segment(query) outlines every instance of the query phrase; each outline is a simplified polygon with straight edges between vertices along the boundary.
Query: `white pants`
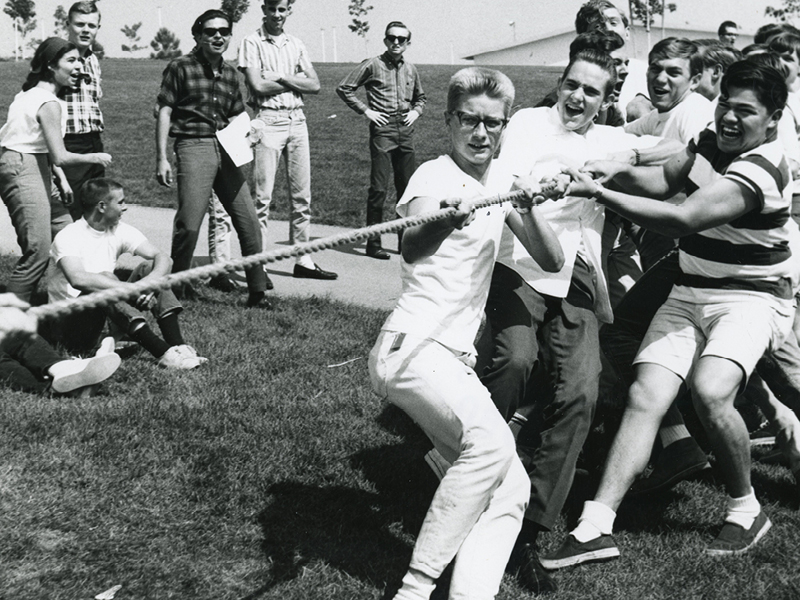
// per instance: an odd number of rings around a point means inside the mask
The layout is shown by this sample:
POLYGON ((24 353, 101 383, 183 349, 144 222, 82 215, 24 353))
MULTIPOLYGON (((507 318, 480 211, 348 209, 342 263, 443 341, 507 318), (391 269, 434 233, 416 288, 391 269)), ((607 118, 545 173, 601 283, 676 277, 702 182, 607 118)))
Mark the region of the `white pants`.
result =
POLYGON ((492 599, 497 594, 504 570, 520 528, 530 494, 529 479, 517 455, 511 431, 493 404, 490 395, 473 370, 474 355, 456 353, 432 340, 420 339, 397 332, 382 331, 370 355, 369 366, 372 383, 376 392, 405 411, 425 432, 438 450, 452 465, 440 483, 425 518, 413 552, 410 567, 436 579, 456 556, 450 591, 450 599, 492 599))

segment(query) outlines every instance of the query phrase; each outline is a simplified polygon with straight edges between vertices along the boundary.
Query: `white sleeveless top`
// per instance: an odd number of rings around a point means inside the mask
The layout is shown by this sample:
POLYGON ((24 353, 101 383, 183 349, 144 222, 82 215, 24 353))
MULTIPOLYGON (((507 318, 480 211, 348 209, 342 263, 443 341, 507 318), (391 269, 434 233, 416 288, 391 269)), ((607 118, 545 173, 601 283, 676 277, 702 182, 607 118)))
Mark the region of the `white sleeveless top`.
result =
POLYGON ((41 126, 37 119, 37 114, 42 105, 47 102, 56 101, 61 105, 61 128, 62 138, 66 131, 67 115, 66 104, 51 92, 38 87, 34 87, 26 91, 19 92, 15 97, 9 108, 7 121, 0 131, 0 147, 27 154, 39 154, 48 152, 41 126))

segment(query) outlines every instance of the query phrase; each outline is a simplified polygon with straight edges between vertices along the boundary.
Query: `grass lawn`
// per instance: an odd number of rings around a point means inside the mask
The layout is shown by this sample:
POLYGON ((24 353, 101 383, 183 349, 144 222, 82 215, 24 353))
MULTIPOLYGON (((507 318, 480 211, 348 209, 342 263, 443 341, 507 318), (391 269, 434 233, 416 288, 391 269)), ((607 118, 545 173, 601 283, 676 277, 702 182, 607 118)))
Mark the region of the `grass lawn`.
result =
MULTIPOLYGON (((195 373, 162 372, 143 352, 128 359, 95 399, 47 398, 3 391, 0 403, 0 600, 86 600, 119 583, 118 600, 221 600, 380 599, 399 583, 437 481, 420 458, 430 445, 403 413, 379 402, 370 390, 365 359, 386 314, 330 301, 275 298, 275 311, 244 311, 228 296, 204 288, 205 300, 188 302, 181 318, 186 339, 211 361, 195 373)), ((683 484, 657 500, 624 503, 618 522, 622 560, 602 565, 578 567, 556 574, 560 589, 554 600, 621 599, 786 600, 800 598, 800 521, 790 473, 784 467, 754 463, 754 487, 775 525, 761 544, 745 556, 724 560, 704 558, 701 551, 719 530, 725 493, 713 477, 683 484)), ((321 65, 324 93, 308 101, 316 220, 355 226, 362 223, 368 165, 366 125, 337 99, 332 88, 350 67, 321 65)), ((175 192, 160 190, 153 179, 153 106, 163 62, 110 60, 104 62, 108 148, 116 160, 110 174, 124 181, 133 202, 169 206, 175 192)), ((440 125, 445 83, 454 68, 425 66, 420 70, 431 100, 417 137, 422 161, 444 151, 440 125)), ((509 67, 522 105, 531 105, 554 81, 554 73, 509 67)), ((556 531, 543 537, 543 550, 551 549, 575 521, 591 485, 580 478, 556 531)), ((25 66, 0 62, 0 106, 6 107, 24 76, 25 66)), ((499 600, 530 598, 511 577, 505 578, 499 600)), ((1 258, 0 282, 8 276, 13 260, 1 258)))

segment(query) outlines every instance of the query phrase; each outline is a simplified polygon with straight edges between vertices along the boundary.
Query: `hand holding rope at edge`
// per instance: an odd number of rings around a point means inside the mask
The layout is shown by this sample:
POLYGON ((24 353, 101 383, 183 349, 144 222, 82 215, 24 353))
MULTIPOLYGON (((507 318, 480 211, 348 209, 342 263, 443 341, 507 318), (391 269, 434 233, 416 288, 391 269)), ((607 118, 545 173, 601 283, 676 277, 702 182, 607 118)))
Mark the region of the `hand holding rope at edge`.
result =
MULTIPOLYGON (((362 241, 377 235, 395 232, 417 225, 452 217, 456 212, 456 208, 445 208, 434 211, 353 230, 288 248, 267 251, 222 263, 215 263, 172 274, 157 280, 123 284, 117 287, 68 300, 64 300, 28 309, 27 313, 37 319, 53 318, 81 310, 106 305, 195 280, 208 278, 224 273, 231 273, 239 269, 258 264, 275 262, 302 255, 333 248, 340 245, 362 241)), ((521 206, 540 204, 542 200, 560 197, 563 193, 560 185, 548 185, 543 182, 541 193, 535 196, 532 201, 526 197, 526 191, 520 190, 476 200, 472 203, 475 209, 511 202, 521 206)))

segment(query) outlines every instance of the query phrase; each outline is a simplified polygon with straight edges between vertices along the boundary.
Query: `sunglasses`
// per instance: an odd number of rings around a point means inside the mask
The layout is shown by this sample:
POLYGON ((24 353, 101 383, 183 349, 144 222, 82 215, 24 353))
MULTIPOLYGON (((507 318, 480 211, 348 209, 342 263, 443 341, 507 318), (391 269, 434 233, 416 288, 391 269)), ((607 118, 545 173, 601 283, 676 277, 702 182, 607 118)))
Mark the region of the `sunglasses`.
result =
POLYGON ((456 117, 462 129, 469 130, 473 130, 477 128, 479 124, 483 123, 486 131, 489 133, 496 133, 502 130, 508 122, 508 120, 494 117, 482 117, 460 111, 455 111, 450 113, 456 117))
POLYGON ((385 39, 391 43, 395 43, 404 44, 408 41, 409 38, 405 36, 386 35, 385 39))
POLYGON ((231 35, 231 27, 213 28, 209 27, 203 29, 202 32, 205 35, 210 38, 212 38, 218 33, 223 37, 227 37, 231 35))

